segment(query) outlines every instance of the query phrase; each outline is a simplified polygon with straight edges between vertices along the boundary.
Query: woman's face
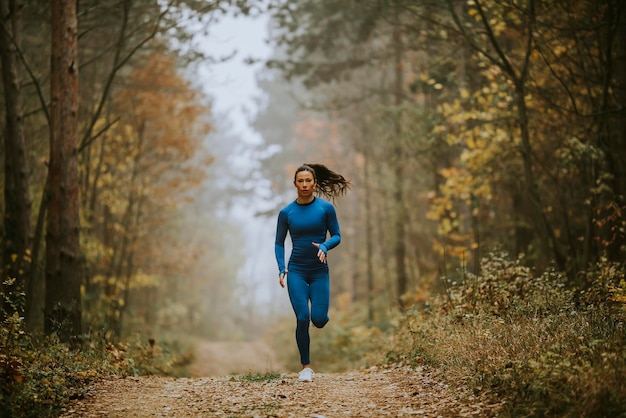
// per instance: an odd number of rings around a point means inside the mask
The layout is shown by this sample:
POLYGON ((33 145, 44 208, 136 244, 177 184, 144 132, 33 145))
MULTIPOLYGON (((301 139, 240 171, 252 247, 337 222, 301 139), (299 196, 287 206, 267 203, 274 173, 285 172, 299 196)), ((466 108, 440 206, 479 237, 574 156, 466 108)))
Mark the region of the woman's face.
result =
POLYGON ((295 177, 294 184, 298 192, 298 196, 303 197, 308 197, 312 195, 315 188, 316 183, 313 174, 310 172, 305 170, 297 173, 295 177))

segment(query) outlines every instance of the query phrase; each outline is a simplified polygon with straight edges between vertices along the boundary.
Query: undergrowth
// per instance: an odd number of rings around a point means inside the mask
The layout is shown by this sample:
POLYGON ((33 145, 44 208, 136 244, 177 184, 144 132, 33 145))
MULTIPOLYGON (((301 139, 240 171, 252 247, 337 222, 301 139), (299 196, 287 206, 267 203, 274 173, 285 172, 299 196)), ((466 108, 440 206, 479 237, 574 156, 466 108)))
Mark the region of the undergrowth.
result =
POLYGON ((451 382, 477 393, 485 394, 503 405, 499 416, 518 417, 552 416, 575 417, 583 416, 612 417, 626 416, 626 340, 624 292, 624 266, 604 262, 586 273, 586 286, 584 290, 565 287, 565 278, 553 270, 536 277, 519 259, 511 260, 504 254, 493 254, 482 262, 481 273, 475 276, 464 273, 456 281, 443 277, 445 291, 428 308, 408 313, 402 318, 394 338, 394 348, 389 354, 389 361, 416 364, 424 363, 437 367, 451 382))
POLYGON ((105 378, 155 374, 164 375, 178 375, 190 359, 186 348, 175 342, 146 340, 136 337, 126 342, 113 343, 103 338, 87 341, 78 349, 72 349, 66 344, 61 343, 53 336, 42 341, 36 341, 24 331, 23 319, 16 315, 5 318, 0 331, 0 345, 2 349, 0 356, 0 416, 20 418, 25 417, 54 417, 59 415, 67 403, 73 399, 82 398, 92 382, 105 378))
MULTIPOLYGON (((585 289, 568 286, 566 278, 554 270, 538 275, 524 265, 523 258, 511 259, 505 254, 494 253, 482 261, 480 274, 461 272, 457 278, 442 277, 441 292, 428 298, 428 303, 414 304, 402 314, 376 326, 367 326, 362 305, 345 312, 331 312, 331 321, 322 331, 311 327, 311 355, 314 369, 324 372, 338 372, 383 364, 428 365, 461 394, 487 399, 500 406, 498 417, 626 417, 626 266, 603 261, 580 276, 585 289)), ((294 336, 295 318, 289 318, 271 333, 270 338, 287 365, 300 366, 294 336)))

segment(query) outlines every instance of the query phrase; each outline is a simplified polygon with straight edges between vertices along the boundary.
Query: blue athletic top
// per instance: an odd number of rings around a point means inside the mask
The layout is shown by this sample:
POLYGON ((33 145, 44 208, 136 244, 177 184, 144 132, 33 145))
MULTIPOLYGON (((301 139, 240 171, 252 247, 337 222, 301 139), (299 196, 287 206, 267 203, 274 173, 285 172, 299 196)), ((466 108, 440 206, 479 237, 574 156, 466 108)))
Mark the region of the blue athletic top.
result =
POLYGON ((310 204, 299 204, 294 201, 279 211, 275 243, 275 252, 279 270, 279 274, 285 272, 285 253, 284 242, 288 231, 289 232, 293 246, 287 270, 291 271, 306 272, 324 270, 328 270, 328 265, 321 262, 317 256, 318 249, 312 243, 320 243, 320 248, 326 253, 338 245, 341 241, 340 230, 334 206, 330 202, 316 197, 310 204), (327 241, 327 231, 330 232, 330 237, 327 241))

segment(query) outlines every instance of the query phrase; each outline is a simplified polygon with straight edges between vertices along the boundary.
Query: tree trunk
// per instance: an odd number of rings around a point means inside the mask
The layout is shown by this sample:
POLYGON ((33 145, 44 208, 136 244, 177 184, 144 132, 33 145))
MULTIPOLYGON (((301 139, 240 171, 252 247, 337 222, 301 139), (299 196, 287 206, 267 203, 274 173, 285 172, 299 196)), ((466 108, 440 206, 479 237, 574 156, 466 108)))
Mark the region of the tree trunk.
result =
POLYGON ((46 246, 46 294, 44 327, 47 334, 57 332, 62 342, 75 341, 82 334, 79 228, 79 212, 77 147, 78 143, 77 132, 78 102, 77 22, 76 1, 53 0, 51 25, 52 33, 51 58, 50 152, 46 246))
MULTIPOLYGON (((368 317, 369 324, 373 326, 374 320, 374 292, 373 247, 372 239, 373 231, 373 224, 371 202, 371 193, 366 190, 365 198, 365 218, 366 226, 365 230, 366 250, 366 266, 367 288, 367 295, 368 317)), ((367 143, 364 148, 364 183, 368 188, 370 184, 369 172, 370 158, 369 146, 367 143)))
MULTIPOLYGON (((21 316, 30 308, 29 298, 25 302, 21 296, 26 291, 30 268, 32 232, 31 219, 31 200, 29 188, 29 174, 21 104, 20 69, 18 53, 21 42, 22 1, 0 0, 0 7, 0 56, 2 63, 2 75, 5 105, 5 176, 4 199, 5 203, 4 220, 4 243, 2 263, 4 269, 1 283, 8 279, 11 284, 4 286, 2 290, 6 297, 4 306, 8 314, 18 312, 21 316)), ((28 315, 27 323, 32 325, 32 318, 28 315)), ((27 292, 27 298, 32 294, 27 292)))
POLYGON ((551 225, 543 209, 542 199, 537 187, 533 169, 533 160, 528 117, 525 94, 525 78, 514 80, 516 84, 516 97, 518 124, 520 129, 521 143, 521 151, 523 166, 525 193, 525 198, 531 203, 532 219, 536 231, 539 235, 543 253, 548 255, 550 248, 559 269, 564 272, 566 266, 566 262, 565 257, 561 251, 551 225))
MULTIPOLYGON (((395 131, 395 140, 394 155, 395 159, 394 176, 394 187, 395 217, 394 217, 396 237, 394 251, 394 256, 396 263, 397 301, 400 308, 403 309, 404 305, 402 297, 408 289, 408 279, 405 256, 406 252, 405 241, 405 229, 407 222, 407 218, 404 199, 404 176, 403 172, 404 167, 402 143, 402 133, 400 107, 403 102, 403 86, 404 82, 403 73, 403 47, 399 24, 396 22, 393 35, 393 41, 395 52, 394 62, 395 66, 395 79, 394 94, 396 110, 395 131)), ((396 20, 399 19, 396 12, 396 20)))
POLYGON ((603 97, 600 112, 602 116, 601 127, 601 136, 602 148, 606 149, 606 156, 610 172, 613 178, 611 183, 615 207, 606 211, 605 218, 610 219, 605 228, 601 232, 602 240, 607 243, 606 254, 610 261, 623 261, 626 242, 626 236, 623 231, 625 221, 622 214, 626 205, 626 73, 626 8, 622 3, 621 7, 615 2, 607 2, 607 12, 611 16, 606 18, 609 26, 604 43, 603 60, 606 64, 603 97))

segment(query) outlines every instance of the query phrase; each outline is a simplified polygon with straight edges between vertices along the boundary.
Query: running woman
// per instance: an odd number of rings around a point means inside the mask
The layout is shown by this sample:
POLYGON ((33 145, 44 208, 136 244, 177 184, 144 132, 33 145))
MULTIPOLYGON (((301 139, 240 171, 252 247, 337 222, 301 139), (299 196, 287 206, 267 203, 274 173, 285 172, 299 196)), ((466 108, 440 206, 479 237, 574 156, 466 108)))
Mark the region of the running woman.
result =
POLYGON ((329 270, 327 262, 327 253, 341 242, 340 229, 334 206, 328 201, 315 196, 315 192, 332 199, 344 193, 350 186, 350 182, 341 175, 330 170, 322 164, 306 164, 297 168, 294 177, 294 185, 297 190, 297 198, 279 212, 275 242, 275 251, 279 272, 279 285, 284 288, 286 279, 289 297, 297 320, 295 335, 302 366, 299 376, 300 381, 311 382, 314 374, 311 367, 309 325, 311 321, 316 328, 323 328, 329 320, 328 314, 330 298, 329 270), (287 267, 285 263, 285 251, 284 244, 288 231, 292 242, 292 250, 287 267))

